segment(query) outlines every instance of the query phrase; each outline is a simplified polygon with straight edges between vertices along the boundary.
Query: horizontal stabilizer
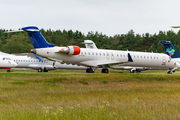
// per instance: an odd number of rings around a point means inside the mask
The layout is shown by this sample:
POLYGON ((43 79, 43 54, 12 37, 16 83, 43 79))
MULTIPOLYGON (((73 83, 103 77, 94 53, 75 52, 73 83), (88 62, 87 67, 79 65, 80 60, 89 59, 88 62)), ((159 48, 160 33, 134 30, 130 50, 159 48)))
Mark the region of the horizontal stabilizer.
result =
POLYGON ((4 33, 8 33, 19 32, 23 32, 23 30, 17 30, 15 31, 7 31, 4 33))
POLYGON ((38 48, 47 48, 56 46, 53 44, 49 44, 45 39, 40 32, 41 31, 37 28, 39 27, 33 26, 29 26, 27 27, 23 27, 22 30, 12 31, 8 31, 4 33, 19 32, 20 32, 24 31, 28 33, 28 34, 35 49, 38 48))
POLYGON ((172 26, 172 28, 180 28, 180 26, 172 26))
POLYGON ((28 32, 38 32, 39 31, 38 27, 34 26, 30 26, 26 27, 23 27, 22 30, 28 32))

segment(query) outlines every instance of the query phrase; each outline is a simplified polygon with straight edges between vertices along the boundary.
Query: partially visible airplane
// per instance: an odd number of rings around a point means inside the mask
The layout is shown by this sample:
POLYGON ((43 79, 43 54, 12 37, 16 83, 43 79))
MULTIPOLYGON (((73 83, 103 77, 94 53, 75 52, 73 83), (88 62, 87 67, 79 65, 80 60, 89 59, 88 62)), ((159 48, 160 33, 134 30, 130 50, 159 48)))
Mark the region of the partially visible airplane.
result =
POLYGON ((75 69, 80 70, 80 69, 84 70, 88 67, 74 65, 70 64, 69 65, 65 64, 62 64, 58 62, 55 62, 55 63, 51 61, 45 59, 37 58, 37 56, 33 56, 35 55, 31 53, 26 55, 21 54, 19 55, 14 55, 1 52, 0 51, 0 55, 3 55, 7 57, 13 61, 17 63, 18 63, 16 67, 14 68, 29 68, 34 69, 39 71, 37 72, 48 72, 48 70, 65 69, 75 69))
POLYGON ((13 68, 17 66, 17 63, 11 60, 9 57, 0 55, 0 69, 6 69, 8 73, 9 71, 10 73, 10 68, 13 68))
POLYGON ((165 53, 171 57, 172 59, 173 60, 178 62, 179 64, 180 62, 180 52, 176 49, 174 48, 173 44, 169 41, 162 41, 162 42, 164 49, 165 53))
POLYGON ((35 48, 30 51, 40 56, 46 57, 47 59, 58 60, 62 61, 62 63, 82 65, 88 67, 86 70, 87 73, 93 73, 95 68, 103 68, 101 73, 107 73, 109 72, 108 68, 111 66, 117 65, 122 66, 145 67, 152 68, 168 68, 168 74, 177 69, 180 68, 180 64, 175 61, 171 60, 169 56, 165 54, 159 53, 140 52, 124 51, 113 50, 93 49, 79 48, 78 46, 58 47, 52 44, 47 43, 43 36, 41 34, 38 28, 34 26, 31 26, 27 27, 23 27, 22 30, 28 32, 28 34, 31 40, 34 47, 35 48))

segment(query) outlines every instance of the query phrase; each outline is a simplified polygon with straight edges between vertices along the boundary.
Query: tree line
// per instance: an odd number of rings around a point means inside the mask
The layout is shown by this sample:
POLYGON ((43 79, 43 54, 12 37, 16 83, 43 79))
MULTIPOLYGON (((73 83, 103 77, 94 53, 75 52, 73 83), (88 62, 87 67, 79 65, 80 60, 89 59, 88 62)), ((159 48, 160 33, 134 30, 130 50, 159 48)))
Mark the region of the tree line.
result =
MULTIPOLYGON (((86 47, 81 43, 85 40, 93 40, 96 44, 99 49, 108 49, 119 50, 140 51, 154 52, 163 53, 164 51, 162 41, 165 40, 171 41, 176 49, 180 49, 180 31, 176 33, 175 32, 170 30, 171 31, 164 32, 166 31, 159 31, 158 35, 157 33, 153 34, 145 33, 141 35, 140 34, 136 34, 133 30, 128 31, 127 34, 119 34, 112 36, 107 36, 104 34, 97 32, 90 32, 86 35, 83 33, 77 30, 74 32, 71 30, 65 31, 67 30, 58 30, 54 31, 50 29, 46 30, 42 29, 40 31, 41 33, 47 41, 48 42, 56 45, 57 46, 61 46, 76 45, 82 47, 86 47)), ((0 29, 0 51, 8 53, 25 53, 31 51, 29 50, 34 48, 27 33, 25 32, 5 33, 8 30, 2 29, 0 29)))

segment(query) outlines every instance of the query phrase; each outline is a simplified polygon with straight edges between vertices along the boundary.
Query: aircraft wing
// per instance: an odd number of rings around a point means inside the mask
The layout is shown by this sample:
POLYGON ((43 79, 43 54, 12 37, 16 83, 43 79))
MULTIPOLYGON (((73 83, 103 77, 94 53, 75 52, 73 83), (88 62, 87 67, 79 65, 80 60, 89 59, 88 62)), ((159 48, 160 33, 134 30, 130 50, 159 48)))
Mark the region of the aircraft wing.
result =
POLYGON ((55 66, 54 67, 52 63, 52 65, 45 64, 47 65, 35 64, 31 64, 27 66, 32 69, 39 69, 40 67, 47 68, 49 69, 47 70, 54 70, 58 68, 55 66))
POLYGON ((61 60, 48 57, 43 57, 46 59, 50 61, 59 62, 61 63, 63 61, 61 60))
POLYGON ((130 54, 128 52, 128 60, 124 61, 106 61, 102 60, 104 61, 100 60, 92 60, 80 62, 80 64, 87 66, 93 67, 102 66, 110 67, 115 65, 118 66, 116 65, 120 66, 124 64, 124 63, 133 62, 133 61, 130 54))
POLYGON ((51 61, 60 62, 62 62, 62 60, 55 59, 48 57, 40 56, 39 54, 38 56, 35 54, 29 53, 25 53, 23 54, 29 56, 27 57, 36 58, 40 60, 40 61, 44 61, 44 59, 51 61), (40 57, 41 57, 41 58, 40 59, 40 57))
POLYGON ((180 26, 172 26, 172 28, 180 28, 180 26))
POLYGON ((110 67, 110 65, 118 64, 122 64, 122 62, 118 61, 111 61, 113 62, 107 61, 109 62, 98 60, 91 60, 87 61, 80 62, 81 66, 82 65, 93 67, 102 66, 106 66, 110 67))

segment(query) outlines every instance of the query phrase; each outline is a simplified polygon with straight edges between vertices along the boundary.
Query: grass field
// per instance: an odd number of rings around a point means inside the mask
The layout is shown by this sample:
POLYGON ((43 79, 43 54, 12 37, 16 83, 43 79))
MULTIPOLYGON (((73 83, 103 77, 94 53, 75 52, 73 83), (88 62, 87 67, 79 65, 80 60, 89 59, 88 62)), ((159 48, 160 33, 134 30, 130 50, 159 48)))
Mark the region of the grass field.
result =
POLYGON ((130 74, 129 71, 110 70, 110 74, 103 74, 98 70, 92 74, 88 74, 83 70, 61 70, 51 71, 47 73, 39 73, 34 70, 15 70, 7 74, 5 70, 0 70, 0 119, 4 120, 8 119, 12 120, 16 119, 21 120, 21 119, 30 120, 40 119, 44 120, 77 119, 82 120, 86 119, 95 120, 104 119, 108 120, 111 119, 115 120, 128 119, 148 119, 152 120, 161 119, 180 119, 180 70, 173 74, 166 74, 166 71, 145 71, 141 73, 130 74))

